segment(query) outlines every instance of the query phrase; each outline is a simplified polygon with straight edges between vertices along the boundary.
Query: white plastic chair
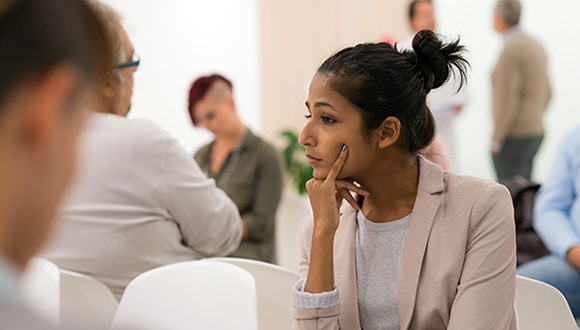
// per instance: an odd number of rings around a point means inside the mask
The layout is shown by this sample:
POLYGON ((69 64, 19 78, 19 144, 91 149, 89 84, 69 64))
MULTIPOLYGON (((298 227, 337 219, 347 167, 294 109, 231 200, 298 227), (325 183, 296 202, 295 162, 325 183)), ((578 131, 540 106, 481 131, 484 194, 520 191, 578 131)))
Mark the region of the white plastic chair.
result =
POLYGON ((258 301, 258 322, 260 330, 281 329, 291 329, 293 321, 292 292, 292 287, 299 279, 299 273, 282 267, 267 263, 253 260, 237 258, 213 258, 208 260, 224 262, 235 265, 244 269, 250 273, 255 278, 258 301))
POLYGON ((515 301, 518 321, 518 328, 524 330, 544 330, 548 329, 567 330, 579 330, 569 306, 565 298, 560 291, 548 284, 518 275, 516 279, 516 297, 515 301))
POLYGON ((229 264, 213 261, 201 260, 167 265, 145 272, 134 279, 127 287, 118 307, 111 329, 168 329, 173 330, 192 329, 257 330, 257 303, 255 282, 251 274, 240 268, 229 264))
POLYGON ((57 265, 47 259, 39 258, 33 258, 29 263, 21 278, 21 285, 23 297, 26 304, 41 317, 47 321, 56 325, 60 325, 60 271, 57 265))
POLYGON ((83 274, 66 270, 61 270, 60 307, 61 324, 66 328, 72 329, 82 325, 90 325, 96 329, 109 329, 111 325, 118 306, 118 301, 108 287, 101 282, 88 275, 83 274))

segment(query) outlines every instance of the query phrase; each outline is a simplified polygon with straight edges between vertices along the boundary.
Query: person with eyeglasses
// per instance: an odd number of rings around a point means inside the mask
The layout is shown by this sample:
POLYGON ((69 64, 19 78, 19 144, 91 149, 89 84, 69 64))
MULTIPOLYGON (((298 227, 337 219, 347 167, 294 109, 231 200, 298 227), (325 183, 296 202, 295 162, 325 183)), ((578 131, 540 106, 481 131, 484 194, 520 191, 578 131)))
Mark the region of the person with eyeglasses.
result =
POLYGON ((125 118, 130 109, 134 75, 140 63, 133 46, 116 13, 107 5, 94 3, 106 21, 109 33, 116 46, 114 56, 117 64, 112 66, 107 82, 102 87, 99 105, 89 117, 84 134, 80 138, 78 174, 61 213, 61 226, 57 228, 55 238, 43 254, 62 268, 91 275, 108 286, 119 299, 131 279, 150 269, 173 263, 228 255, 238 247, 242 236, 242 222, 236 206, 216 184, 203 173, 193 159, 170 134, 148 120, 125 118))

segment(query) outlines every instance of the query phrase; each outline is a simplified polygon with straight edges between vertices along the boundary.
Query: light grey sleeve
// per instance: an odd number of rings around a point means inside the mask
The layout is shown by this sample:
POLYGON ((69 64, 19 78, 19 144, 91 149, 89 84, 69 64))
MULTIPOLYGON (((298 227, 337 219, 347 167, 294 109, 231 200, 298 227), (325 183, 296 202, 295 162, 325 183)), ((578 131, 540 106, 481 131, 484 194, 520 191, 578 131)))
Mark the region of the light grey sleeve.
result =
POLYGON ((330 308, 338 305, 340 301, 339 300, 339 295, 337 287, 332 291, 315 294, 307 292, 304 292, 304 288, 305 280, 301 280, 295 284, 293 288, 293 304, 295 308, 309 309, 313 309, 330 308))
POLYGON ((242 229, 240 216, 236 206, 223 191, 216 186, 214 180, 206 177, 193 159, 178 143, 175 139, 170 139, 165 145, 164 170, 159 174, 165 176, 164 186, 165 190, 165 204, 170 214, 179 225, 185 243, 198 253, 206 257, 223 256, 228 255, 236 249, 241 241, 242 229))

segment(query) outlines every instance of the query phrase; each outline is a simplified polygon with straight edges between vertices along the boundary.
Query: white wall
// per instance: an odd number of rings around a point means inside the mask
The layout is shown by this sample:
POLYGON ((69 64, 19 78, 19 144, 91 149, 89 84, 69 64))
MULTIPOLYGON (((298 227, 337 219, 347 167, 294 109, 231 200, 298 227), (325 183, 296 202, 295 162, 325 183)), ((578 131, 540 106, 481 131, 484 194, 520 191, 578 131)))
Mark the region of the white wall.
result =
POLYGON ((187 111, 187 94, 192 81, 199 76, 217 72, 231 79, 234 85, 235 98, 238 110, 244 122, 251 128, 259 132, 261 125, 259 90, 259 58, 258 13, 257 0, 214 0, 210 1, 192 0, 103 0, 121 13, 124 24, 141 59, 141 64, 136 74, 133 101, 130 117, 144 117, 149 118, 169 131, 180 140, 186 150, 195 150, 212 137, 206 131, 192 127, 187 111))
MULTIPOLYGON (((493 1, 436 0, 438 21, 441 32, 457 36, 458 32, 469 49, 472 68, 469 84, 471 102, 457 121, 456 130, 458 141, 458 161, 461 172, 490 178, 495 178, 488 150, 491 131, 490 88, 490 75, 502 45, 500 36, 494 32, 492 22, 493 1)), ((534 178, 540 182, 545 179, 550 169, 555 150, 562 134, 570 127, 580 122, 580 103, 578 83, 580 76, 580 62, 578 58, 580 31, 578 27, 578 13, 580 9, 580 2, 567 0, 522 0, 523 14, 521 25, 524 29, 543 43, 549 56, 553 93, 553 98, 545 118, 546 137, 535 162, 534 178)))

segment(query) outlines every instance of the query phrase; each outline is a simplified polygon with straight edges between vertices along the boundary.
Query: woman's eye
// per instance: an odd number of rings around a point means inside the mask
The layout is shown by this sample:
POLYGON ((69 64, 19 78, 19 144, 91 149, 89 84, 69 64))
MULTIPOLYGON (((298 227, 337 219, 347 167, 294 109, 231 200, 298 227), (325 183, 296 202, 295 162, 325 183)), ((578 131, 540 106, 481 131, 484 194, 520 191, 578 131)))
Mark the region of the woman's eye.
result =
POLYGON ((312 117, 312 115, 310 114, 306 114, 303 116, 307 119, 311 119, 312 117))
POLYGON ((321 118, 324 123, 328 124, 332 124, 336 122, 336 120, 330 117, 326 116, 322 116, 321 118))

